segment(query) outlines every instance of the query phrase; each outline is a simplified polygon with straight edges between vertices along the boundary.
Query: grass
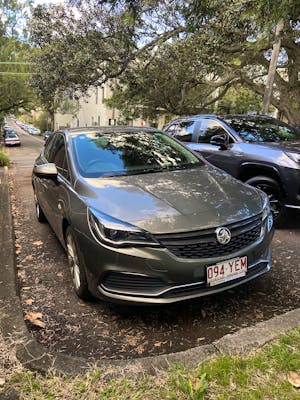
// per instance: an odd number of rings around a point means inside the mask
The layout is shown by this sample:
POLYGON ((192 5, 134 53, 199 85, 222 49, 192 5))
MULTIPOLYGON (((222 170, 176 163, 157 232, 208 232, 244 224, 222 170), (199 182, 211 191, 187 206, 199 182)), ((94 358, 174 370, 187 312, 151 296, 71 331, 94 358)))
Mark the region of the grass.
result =
POLYGON ((4 152, 0 150, 0 167, 7 166, 10 164, 10 161, 8 157, 4 152))
POLYGON ((295 400, 300 398, 300 390, 293 387, 287 380, 287 375, 290 370, 300 374, 300 327, 259 350, 242 357, 221 356, 192 369, 188 369, 180 365, 174 365, 170 369, 155 376, 145 375, 138 378, 127 376, 105 382, 100 370, 88 375, 73 378, 53 376, 45 376, 25 370, 22 367, 10 373, 2 389, 14 388, 19 393, 21 399, 32 400, 36 399, 95 400, 200 400, 295 400))

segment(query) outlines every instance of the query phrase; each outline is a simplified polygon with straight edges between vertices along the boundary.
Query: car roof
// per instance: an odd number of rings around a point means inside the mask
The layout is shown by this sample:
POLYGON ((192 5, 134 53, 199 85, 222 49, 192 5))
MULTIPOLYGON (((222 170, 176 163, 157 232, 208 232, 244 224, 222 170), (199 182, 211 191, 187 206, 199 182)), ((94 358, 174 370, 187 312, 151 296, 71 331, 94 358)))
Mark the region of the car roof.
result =
POLYGON ((81 135, 79 134, 101 133, 103 134, 108 133, 128 133, 133 132, 131 133, 146 132, 161 132, 159 129, 146 127, 130 126, 105 126, 101 127, 92 127, 72 128, 62 129, 59 131, 64 131, 67 135, 72 136, 70 137, 81 135))
POLYGON ((219 115, 213 114, 195 114, 197 115, 184 116, 176 118, 172 120, 168 123, 165 125, 167 126, 176 122, 180 122, 188 120, 195 120, 195 121, 201 118, 212 118, 223 119, 223 117, 219 115))
POLYGON ((267 115, 253 114, 233 114, 231 115, 227 115, 223 117, 223 119, 227 119, 232 118, 240 119, 257 120, 274 120, 275 118, 271 116, 267 115))

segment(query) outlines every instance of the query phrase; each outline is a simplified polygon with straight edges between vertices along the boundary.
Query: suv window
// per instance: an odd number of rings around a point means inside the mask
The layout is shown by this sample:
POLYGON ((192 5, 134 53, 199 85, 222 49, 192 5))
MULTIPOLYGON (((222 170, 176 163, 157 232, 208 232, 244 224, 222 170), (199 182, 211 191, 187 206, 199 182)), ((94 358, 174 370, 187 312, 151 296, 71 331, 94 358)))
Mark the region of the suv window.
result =
POLYGON ((211 120, 207 119, 201 120, 201 124, 198 137, 198 142, 201 143, 209 143, 212 136, 218 135, 222 135, 227 134, 226 130, 216 121, 211 120))
POLYGON ((176 123, 170 126, 167 131, 170 135, 181 141, 186 142, 192 142, 192 138, 195 126, 197 122, 198 121, 183 121, 179 123, 176 123))

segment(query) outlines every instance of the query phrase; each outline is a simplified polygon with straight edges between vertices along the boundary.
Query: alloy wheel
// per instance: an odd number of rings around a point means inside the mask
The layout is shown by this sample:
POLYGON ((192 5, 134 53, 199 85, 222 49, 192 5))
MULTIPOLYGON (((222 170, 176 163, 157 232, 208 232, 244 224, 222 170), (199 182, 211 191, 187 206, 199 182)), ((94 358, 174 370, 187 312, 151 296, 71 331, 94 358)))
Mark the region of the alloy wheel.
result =
POLYGON ((73 238, 70 232, 67 236, 67 252, 69 265, 71 270, 71 274, 75 290, 79 290, 81 283, 80 270, 78 257, 75 243, 73 238))

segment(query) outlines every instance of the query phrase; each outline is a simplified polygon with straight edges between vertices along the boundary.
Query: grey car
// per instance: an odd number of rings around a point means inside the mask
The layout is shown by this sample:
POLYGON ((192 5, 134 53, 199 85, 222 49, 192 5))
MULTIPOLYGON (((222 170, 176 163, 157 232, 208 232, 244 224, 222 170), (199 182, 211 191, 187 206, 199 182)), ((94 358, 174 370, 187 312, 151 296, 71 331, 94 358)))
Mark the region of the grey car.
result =
POLYGON ((236 178, 241 180, 264 191, 269 197, 274 218, 279 222, 285 208, 292 208, 300 210, 300 131, 294 127, 269 116, 257 115, 232 115, 223 117, 209 114, 180 118, 172 121, 163 129, 169 134, 186 143, 187 147, 200 153, 211 163, 217 167, 221 168, 236 178))
POLYGON ((75 291, 79 297, 86 298, 91 295, 114 302, 162 304, 184 300, 219 292, 248 281, 268 271, 271 267, 270 244, 273 234, 273 221, 268 198, 262 191, 243 184, 219 169, 212 166, 202 158, 165 133, 149 128, 112 127, 108 128, 79 128, 55 132, 48 140, 34 165, 32 179, 37 216, 40 222, 48 221, 67 252, 75 291))

